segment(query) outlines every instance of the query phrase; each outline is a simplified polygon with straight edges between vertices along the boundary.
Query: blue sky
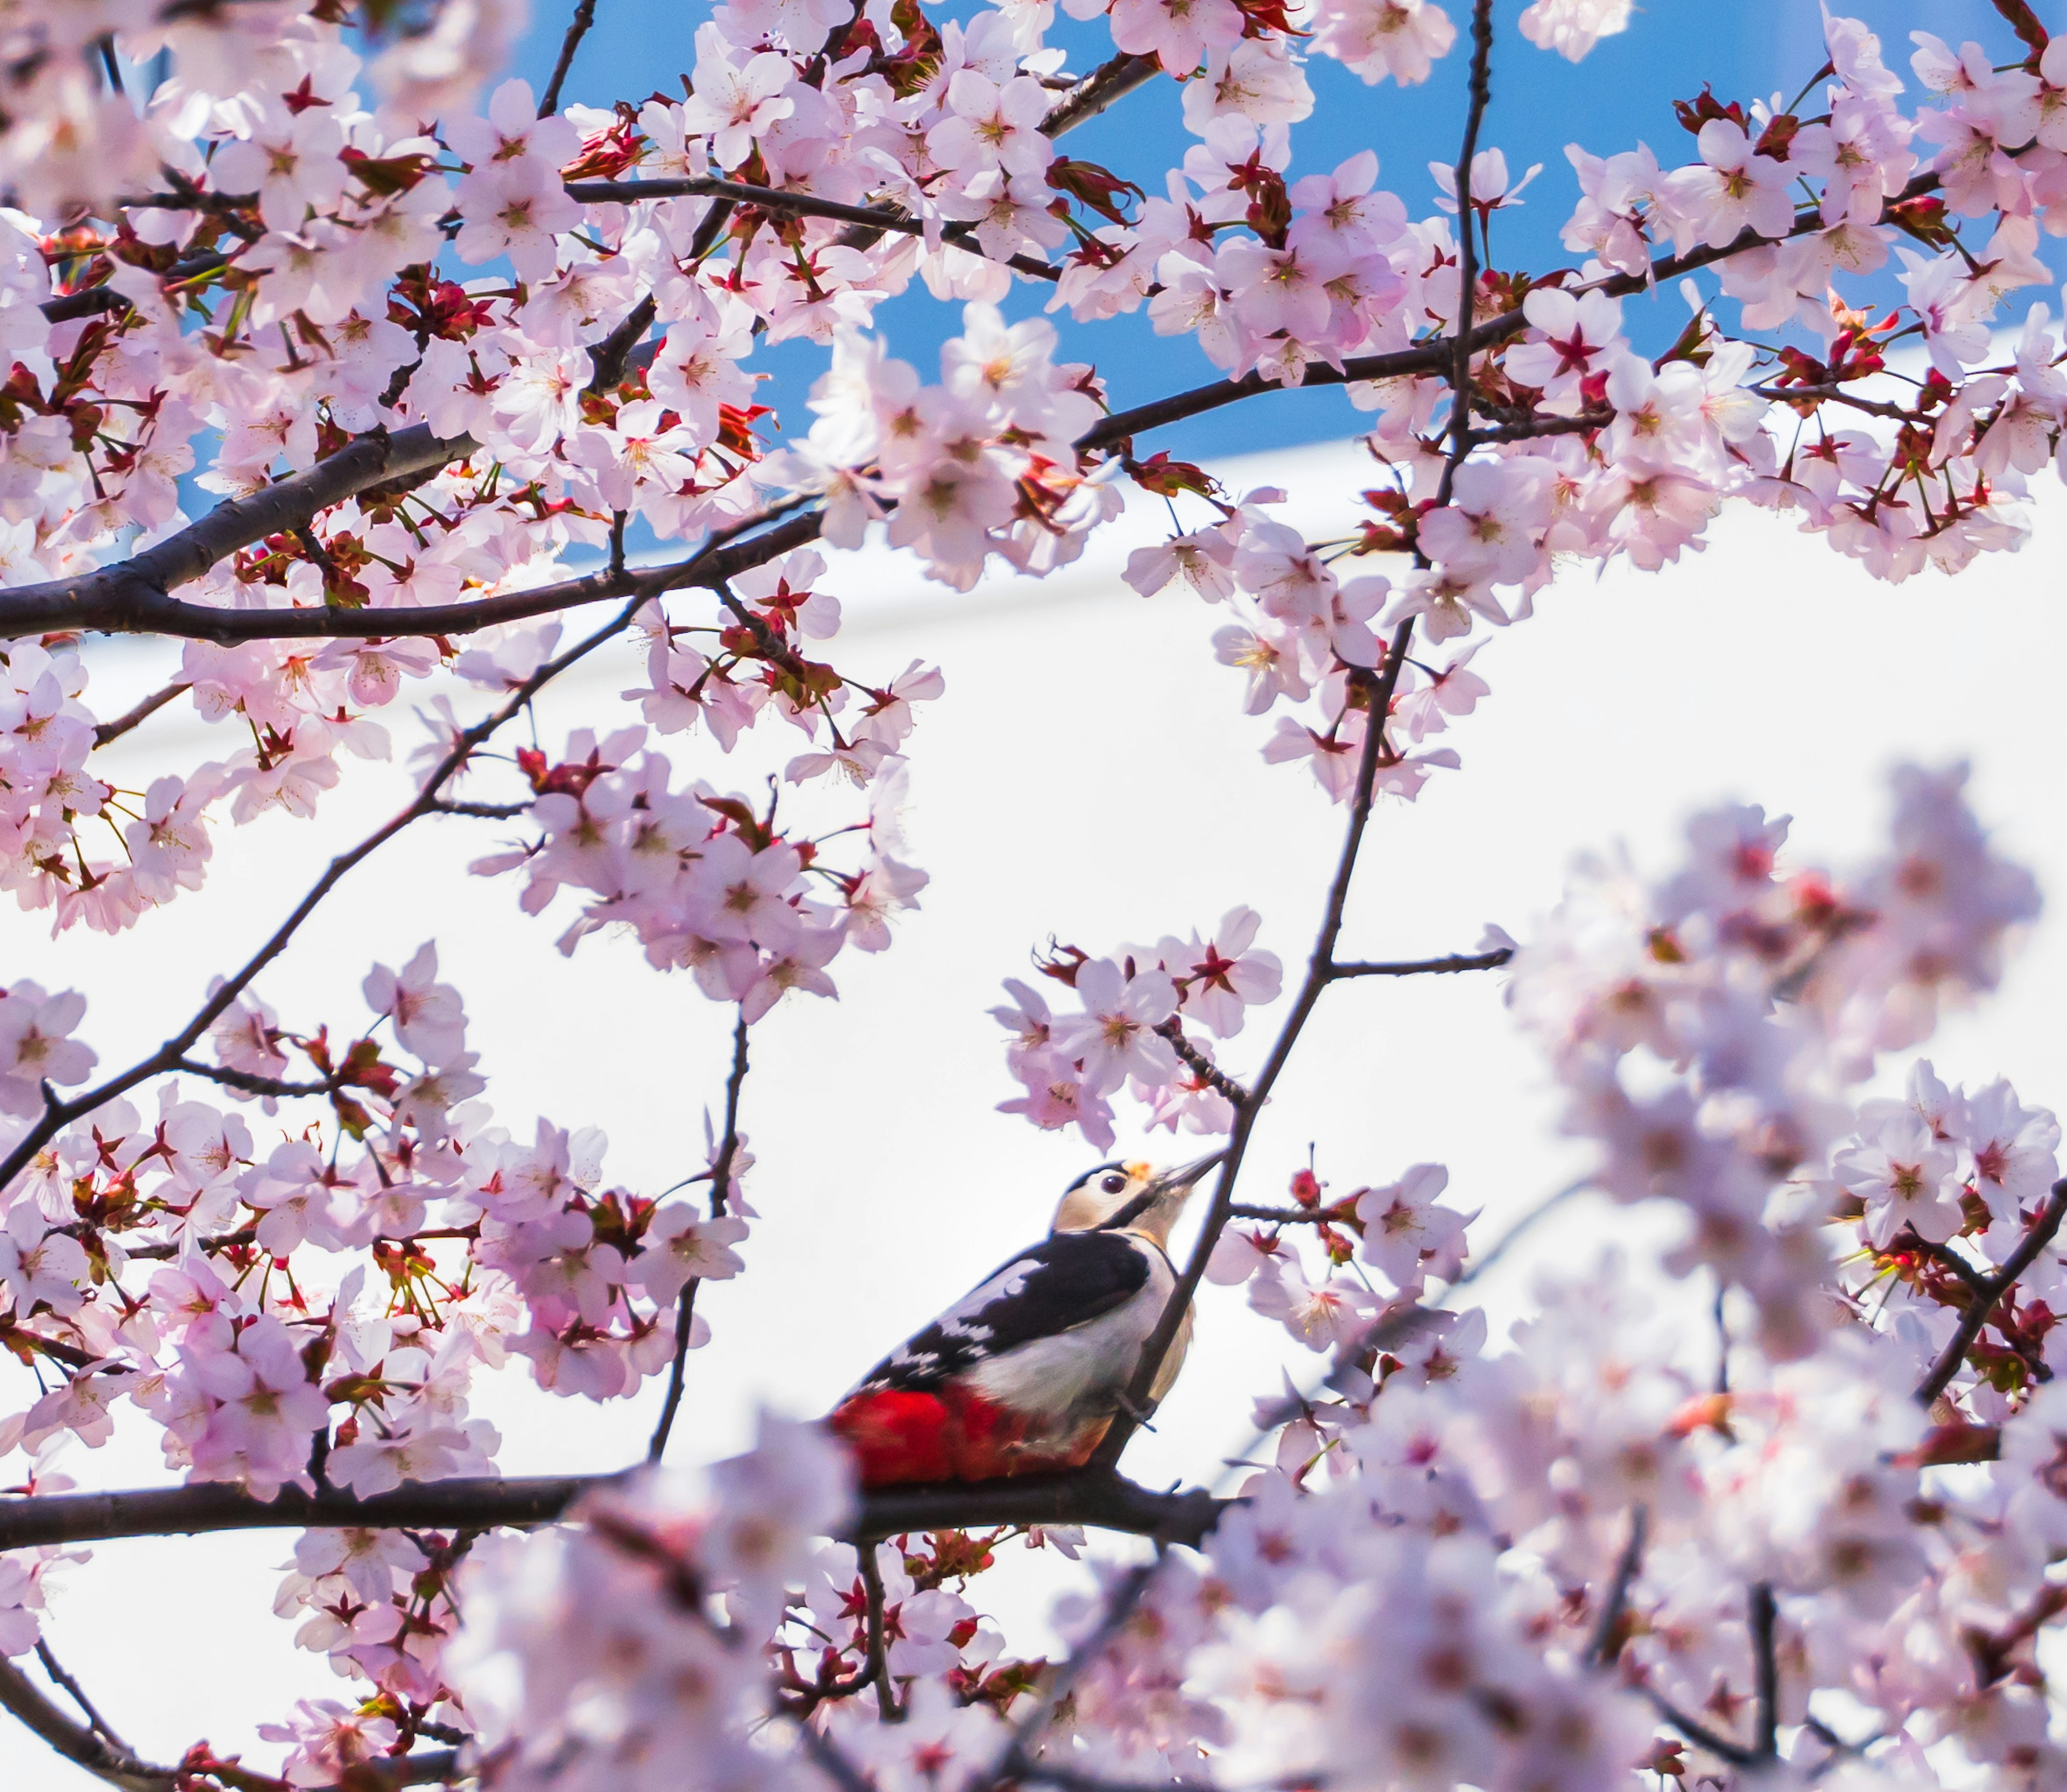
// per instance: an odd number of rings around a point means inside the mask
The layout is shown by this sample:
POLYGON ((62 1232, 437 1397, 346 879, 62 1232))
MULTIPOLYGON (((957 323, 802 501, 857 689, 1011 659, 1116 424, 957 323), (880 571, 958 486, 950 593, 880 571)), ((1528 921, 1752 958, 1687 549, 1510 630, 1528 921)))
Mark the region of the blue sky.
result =
MULTIPOLYGON (((1545 164, 1522 207, 1496 220, 1494 259, 1503 266, 1554 266, 1570 261, 1557 236, 1577 193, 1563 148, 1574 140, 1598 153, 1647 141, 1667 165, 1693 153, 1670 105, 1710 82, 1723 99, 1793 96, 1824 59, 1815 0, 1654 0, 1578 66, 1529 46, 1515 28, 1525 0, 1498 0, 1493 99, 1484 141, 1505 151, 1512 170, 1545 164)), ((1428 161, 1453 160, 1462 120, 1464 61, 1460 47, 1419 87, 1369 87, 1324 58, 1308 64, 1318 102, 1314 117, 1293 129, 1293 175, 1327 169, 1366 146, 1379 154, 1382 182, 1400 193, 1415 216, 1433 209, 1428 161)), ((692 66, 693 30, 709 14, 705 6, 599 0, 596 22, 575 61, 565 97, 596 103, 658 90, 678 92, 677 72, 692 66)), ((1338 390, 1321 389, 1253 400, 1159 432, 1155 445, 1188 459, 1342 436, 1358 428, 1358 416, 1338 390)), ((1063 326, 1066 356, 1097 363, 1117 407, 1133 404, 1214 378, 1215 371, 1189 340, 1157 338, 1140 314, 1094 328, 1063 326)), ((1188 144, 1174 84, 1159 82, 1070 137, 1069 154, 1099 162, 1154 190, 1188 144)), ((1909 32, 1926 28, 1955 43, 1973 36, 2007 59, 2012 38, 1987 0, 1855 0, 1845 8, 1880 33, 1887 63, 1908 80, 1909 32)), ((893 351, 936 378, 938 343, 959 330, 959 309, 937 304, 918 286, 877 314, 893 351)), ((825 359, 822 349, 794 343, 757 356, 756 367, 774 375, 761 394, 794 429, 808 424, 800 401, 825 359)), ((542 87, 558 49, 573 0, 534 0, 534 24, 514 70, 542 87)), ((1068 47, 1070 67, 1086 67, 1111 51, 1103 20, 1078 23, 1059 14, 1050 40, 1068 47)), ((1632 330, 1668 339, 1685 320, 1676 293, 1647 302, 1666 308, 1653 330, 1631 314, 1632 330)), ((1016 316, 1036 312, 1045 296, 1021 287, 1007 306, 1016 316)), ((936 17, 965 16, 977 9, 965 3, 931 9, 936 17)), ((2039 5, 2049 24, 2067 27, 2058 4, 2039 5)), ((1461 23, 1468 0, 1452 0, 1447 10, 1461 23)))

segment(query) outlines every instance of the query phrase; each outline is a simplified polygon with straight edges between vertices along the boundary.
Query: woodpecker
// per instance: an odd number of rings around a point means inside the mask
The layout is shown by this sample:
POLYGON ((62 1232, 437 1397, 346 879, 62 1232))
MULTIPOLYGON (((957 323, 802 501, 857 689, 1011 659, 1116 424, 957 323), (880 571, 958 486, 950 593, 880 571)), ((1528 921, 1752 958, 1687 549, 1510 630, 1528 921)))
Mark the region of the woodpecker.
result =
MULTIPOLYGON (((970 1482, 1074 1469, 1088 1461, 1118 1413, 1177 1279, 1167 1251, 1170 1232, 1193 1186, 1221 1158, 1220 1154, 1161 1174, 1145 1162, 1106 1163, 1078 1178, 1062 1197, 1048 1238, 1017 1254, 878 1364, 835 1409, 828 1422, 853 1451, 863 1488, 915 1482, 970 1482)), ((1192 1317, 1188 1310, 1156 1375, 1149 1404, 1159 1403, 1177 1378, 1188 1344, 1192 1317)))

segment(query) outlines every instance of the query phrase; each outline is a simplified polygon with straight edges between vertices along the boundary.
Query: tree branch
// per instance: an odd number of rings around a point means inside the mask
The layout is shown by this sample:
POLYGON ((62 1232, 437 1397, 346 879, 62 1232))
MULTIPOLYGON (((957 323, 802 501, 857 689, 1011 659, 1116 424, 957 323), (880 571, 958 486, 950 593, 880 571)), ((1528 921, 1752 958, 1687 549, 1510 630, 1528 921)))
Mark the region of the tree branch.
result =
POLYGON ((1749 1589, 1748 1622, 1752 1645, 1756 1690, 1756 1753, 1768 1762, 1777 1758, 1778 1702, 1778 1665, 1776 1636, 1777 1607, 1771 1583, 1762 1581, 1753 1583, 1749 1589))
POLYGON ((1342 963, 1330 967, 1330 977, 1335 979, 1373 976, 1399 977, 1428 974, 1450 974, 1498 968, 1509 963, 1513 956, 1513 948, 1505 947, 1476 955, 1453 954, 1435 959, 1406 961, 1358 961, 1342 963))
POLYGON ((1024 274, 1050 282, 1060 281, 1061 269, 1021 253, 1003 257, 989 256, 975 244, 975 225, 955 221, 937 226, 891 208, 862 206, 822 198, 806 192, 767 187, 714 176, 682 176, 640 180, 595 180, 567 183, 567 194, 583 204, 626 203, 680 197, 717 197, 773 210, 848 223, 878 233, 886 231, 922 237, 936 227, 942 239, 983 258, 997 261, 1024 274))
POLYGON ((1252 1099, 1249 1092, 1219 1068, 1184 1034, 1179 1017, 1174 1016, 1153 1029, 1169 1043, 1178 1057, 1201 1083, 1207 1085, 1238 1109, 1246 1106, 1252 1099))
POLYGON ((1732 1765, 1748 1767, 1758 1765, 1760 1759, 1756 1752, 1724 1736, 1679 1709, 1651 1688, 1642 1688, 1643 1693, 1659 1716, 1694 1744, 1732 1765))
POLYGON ((133 1753, 124 1740, 106 1720, 76 1678, 61 1666, 46 1639, 39 1637, 34 1651, 51 1682, 67 1693, 87 1720, 88 1727, 115 1749, 133 1753))
POLYGON ((1647 1536, 1648 1513, 1647 1506, 1639 1502, 1630 1508, 1628 1537, 1616 1567, 1609 1591, 1582 1659, 1586 1667, 1610 1665, 1621 1652, 1622 1640, 1617 1635, 1626 1609, 1629 1591, 1641 1566, 1647 1536))
POLYGON ((716 584, 818 536, 821 525, 818 514, 786 502, 713 536, 688 559, 616 572, 602 571, 468 602, 413 607, 347 608, 329 605, 291 608, 231 609, 172 599, 154 580, 141 598, 127 586, 136 562, 63 584, 21 587, 0 594, 0 637, 59 630, 155 634, 220 642, 298 639, 392 639, 447 637, 628 596, 641 602, 672 590, 716 584), (779 517, 784 521, 743 542, 734 540, 739 533, 779 517))
POLYGON ((95 746, 103 747, 135 728, 148 717, 191 688, 185 681, 177 681, 147 696, 120 716, 95 728, 95 746))
POLYGON ((903 1718, 888 1668, 883 1585, 876 1555, 876 1544, 872 1540, 862 1542, 857 1548, 857 1562, 865 1593, 866 1608, 867 1664, 864 1676, 875 1686, 879 1715, 885 1723, 898 1722, 903 1718))
POLYGON ((1245 1102, 1237 1105, 1227 1151, 1216 1176, 1213 1199, 1187 1263, 1143 1351, 1123 1406, 1091 1459, 1094 1469, 1111 1470, 1139 1423, 1135 1414, 1147 1412, 1155 1381, 1204 1276, 1207 1262, 1232 1213, 1234 1191, 1254 1125, 1328 983, 1350 886, 1371 808, 1391 700, 1405 659, 1413 626, 1411 618, 1395 629, 1382 674, 1366 685, 1366 724, 1349 821, 1304 983, 1245 1102))
MULTIPOLYGON (((1496 346, 1528 328, 1526 316, 1518 307, 1472 326, 1456 337, 1438 336, 1395 352, 1346 358, 1339 368, 1319 363, 1306 368, 1298 388, 1361 383, 1410 375, 1453 372, 1460 347, 1468 343, 1472 355, 1496 346)), ((1269 391, 1294 389, 1252 372, 1237 380, 1220 380, 1110 416, 1078 439, 1075 447, 1085 452, 1109 448, 1144 430, 1159 428, 1269 391)), ((1619 274, 1568 290, 1578 294, 1598 290, 1616 298, 1643 292, 1683 274, 1825 228, 1818 210, 1798 212, 1785 237, 1769 239, 1748 229, 1721 248, 1698 247, 1685 253, 1658 257, 1640 277, 1619 274)), ((1935 191, 1941 183, 1936 173, 1927 173, 1913 179, 1890 205, 1935 191)))
POLYGON ((1048 113, 1041 129, 1051 138, 1062 135, 1103 112, 1115 103, 1153 79, 1160 67, 1157 57, 1133 55, 1123 52, 1114 56, 1075 85, 1048 113))
POLYGON ((0 1656, 0 1707, 11 1713, 59 1755, 124 1792, 169 1792, 177 1777, 176 1769, 148 1763, 67 1715, 43 1694, 11 1660, 0 1656))
MULTIPOLYGON (((224 501, 185 529, 126 562, 78 578, 17 587, 0 594, 0 634, 10 637, 63 630, 204 634, 195 622, 213 621, 222 639, 250 639, 230 618, 264 615, 262 612, 219 610, 177 602, 168 596, 170 588, 198 578, 237 550, 305 524, 315 515, 384 481, 441 467, 475 450, 471 437, 441 439, 420 424, 392 435, 383 430, 368 432, 307 470, 278 481, 247 497, 224 501)), ((368 626, 342 632, 381 634, 388 630, 368 626)), ((384 611, 341 612, 368 619, 384 611)), ((289 613, 319 619, 324 610, 289 613)), ((307 633, 341 632, 315 628, 307 633)))
POLYGON ((554 66, 538 108, 538 116, 542 120, 558 111, 562 87, 579 44, 594 23, 596 0, 579 0, 566 32, 554 66))
POLYGON ((440 789, 466 762, 476 748, 523 709, 546 683, 627 626, 643 598, 633 600, 606 625, 533 672, 497 710, 460 736, 426 779, 416 797, 388 822, 332 861, 293 910, 237 972, 220 984, 180 1032, 148 1057, 70 1101, 58 1101, 47 1093, 45 1110, 0 1166, 0 1189, 12 1182, 63 1128, 153 1076, 175 1070, 206 1031, 233 1004, 264 967, 284 951, 299 928, 347 873, 405 828, 432 810, 440 789))
POLYGON ((1914 1394, 1918 1404, 1927 1409, 1933 1405, 1959 1369, 1967 1353, 2000 1300, 2058 1231, 2067 1214, 2067 1178, 2054 1183, 2046 1203, 2022 1240, 1995 1275, 1988 1279, 1961 1316, 1957 1328, 1914 1394))
MULTIPOLYGON (((197 1482, 168 1488, 0 1499, 0 1551, 121 1538, 282 1528, 530 1528, 556 1522, 582 1494, 622 1480, 623 1471, 607 1474, 522 1478, 468 1478, 416 1483, 362 1498, 338 1489, 311 1495, 290 1487, 266 1502, 231 1483, 197 1482)), ((1229 1502, 1196 1489, 1159 1494, 1122 1477, 1080 1470, 1072 1474, 876 1490, 863 1494, 848 1536, 859 1542, 930 1530, 1075 1524, 1194 1545, 1211 1530, 1229 1502)))
MULTIPOLYGON (((710 1211, 714 1218, 726 1213, 731 1172, 740 1141, 738 1120, 741 1093, 748 1068, 748 1024, 742 1007, 735 1022, 731 1069, 726 1082, 725 1128, 712 1168, 710 1211)), ((683 1396, 694 1301, 701 1279, 692 1278, 685 1283, 678 1298, 673 1354, 662 1412, 649 1444, 646 1461, 656 1464, 664 1454, 683 1396)))

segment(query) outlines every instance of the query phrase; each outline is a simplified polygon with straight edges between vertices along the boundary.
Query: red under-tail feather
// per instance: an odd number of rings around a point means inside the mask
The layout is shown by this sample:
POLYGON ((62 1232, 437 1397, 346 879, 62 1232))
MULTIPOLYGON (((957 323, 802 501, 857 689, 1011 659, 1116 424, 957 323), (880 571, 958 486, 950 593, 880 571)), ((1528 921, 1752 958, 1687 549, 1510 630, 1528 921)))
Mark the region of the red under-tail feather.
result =
POLYGON ((855 1394, 835 1410, 828 1422, 853 1451, 863 1488, 935 1482, 973 1482, 1075 1469, 1088 1460, 1110 1421, 1099 1420, 1064 1437, 1028 1438, 1025 1418, 998 1404, 950 1385, 934 1393, 884 1389, 855 1394))

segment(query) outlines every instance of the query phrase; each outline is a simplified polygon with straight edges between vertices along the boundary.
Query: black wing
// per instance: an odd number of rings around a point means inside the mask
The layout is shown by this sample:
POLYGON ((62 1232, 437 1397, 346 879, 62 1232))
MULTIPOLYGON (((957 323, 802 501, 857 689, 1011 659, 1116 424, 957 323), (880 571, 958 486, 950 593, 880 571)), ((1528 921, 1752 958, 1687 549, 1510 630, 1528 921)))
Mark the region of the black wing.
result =
POLYGON ((1149 1275, 1149 1262, 1137 1245, 1112 1232, 1060 1233, 1017 1255, 956 1303, 878 1364, 855 1391, 892 1389, 926 1391, 1022 1344, 1082 1326, 1118 1307, 1143 1286, 1149 1275))

